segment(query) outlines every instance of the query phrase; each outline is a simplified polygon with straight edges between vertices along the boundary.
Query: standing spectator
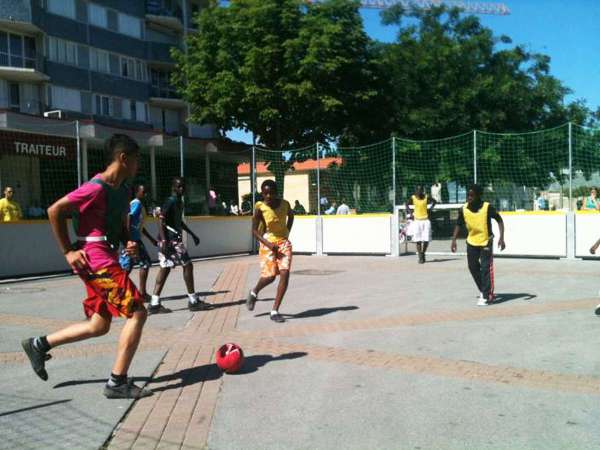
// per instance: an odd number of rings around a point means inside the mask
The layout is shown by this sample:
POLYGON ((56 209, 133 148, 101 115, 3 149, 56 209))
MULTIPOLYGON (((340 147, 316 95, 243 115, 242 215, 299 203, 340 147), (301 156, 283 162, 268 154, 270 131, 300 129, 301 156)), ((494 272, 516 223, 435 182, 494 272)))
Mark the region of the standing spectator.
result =
POLYGON ((306 210, 304 206, 298 201, 300 200, 295 200, 293 211, 295 215, 304 215, 306 214, 306 210))
POLYGON ((342 199, 342 201, 340 205, 337 210, 337 215, 346 215, 350 214, 350 210, 348 205, 346 204, 345 199, 342 199))
POLYGON ((549 209, 548 206, 548 202, 542 193, 543 192, 538 192, 538 197, 536 201, 537 210, 540 210, 544 211, 549 209))
POLYGON ((217 201, 217 194, 213 187, 210 187, 208 195, 208 200, 209 214, 211 215, 215 215, 216 213, 217 201))
POLYGON ((23 217, 22 211, 20 206, 17 202, 13 200, 14 193, 14 189, 8 185, 4 191, 5 198, 0 199, 0 222, 8 222, 21 220, 23 217))
POLYGON ((590 192, 590 195, 584 201, 582 209, 585 210, 596 210, 600 209, 600 206, 598 202, 597 196, 597 192, 596 188, 592 188, 590 192))
POLYGON ((437 203, 441 203, 442 201, 442 196, 441 194, 442 190, 442 186, 440 182, 436 181, 431 187, 431 198, 437 203))

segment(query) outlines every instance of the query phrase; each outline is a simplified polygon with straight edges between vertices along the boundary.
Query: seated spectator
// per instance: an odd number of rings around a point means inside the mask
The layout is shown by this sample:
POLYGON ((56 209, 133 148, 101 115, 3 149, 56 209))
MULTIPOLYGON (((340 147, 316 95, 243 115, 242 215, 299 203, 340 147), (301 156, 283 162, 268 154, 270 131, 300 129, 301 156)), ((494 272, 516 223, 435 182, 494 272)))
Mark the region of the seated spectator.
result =
POLYGON ((240 213, 239 207, 238 207, 237 203, 232 201, 230 207, 230 213, 233 215, 239 215, 240 213))
POLYGON ((303 205, 297 200, 295 200, 294 209, 293 207, 294 214, 299 215, 305 215, 306 213, 306 211, 303 205))
POLYGON ((336 214, 337 209, 337 205, 336 202, 333 202, 331 205, 325 212, 326 215, 332 215, 336 214))
POLYGON ((346 203, 344 199, 343 199, 340 205, 337 210, 337 215, 346 215, 350 214, 350 209, 348 205, 346 203))

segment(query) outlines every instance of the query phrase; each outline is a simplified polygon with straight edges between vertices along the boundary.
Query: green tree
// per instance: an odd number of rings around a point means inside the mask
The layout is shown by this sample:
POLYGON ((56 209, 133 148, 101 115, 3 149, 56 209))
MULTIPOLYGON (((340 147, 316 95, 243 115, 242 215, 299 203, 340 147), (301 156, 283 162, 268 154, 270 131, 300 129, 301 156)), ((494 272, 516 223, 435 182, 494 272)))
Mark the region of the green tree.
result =
MULTIPOLYGON (((315 5, 299 0, 232 0, 227 7, 220 7, 215 0, 197 16, 198 32, 189 36, 187 54, 175 52, 178 67, 173 80, 179 91, 192 106, 191 120, 201 123, 213 123, 224 132, 233 128, 240 128, 255 133, 259 143, 270 149, 281 150, 335 140, 354 124, 360 123, 359 116, 378 94, 371 84, 375 72, 370 61, 369 40, 363 28, 358 1, 330 0, 315 5)), ((310 151, 289 153, 264 153, 270 171, 275 174, 279 187, 283 190, 283 176, 296 160, 314 157, 314 146, 310 151)))

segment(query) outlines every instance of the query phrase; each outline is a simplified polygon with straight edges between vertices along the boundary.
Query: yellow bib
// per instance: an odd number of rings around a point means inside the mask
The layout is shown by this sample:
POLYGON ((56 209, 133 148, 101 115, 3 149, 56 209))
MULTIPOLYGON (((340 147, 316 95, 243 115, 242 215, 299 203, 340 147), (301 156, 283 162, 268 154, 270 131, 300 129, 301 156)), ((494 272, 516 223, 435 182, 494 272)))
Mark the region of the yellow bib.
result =
POLYGON ((468 232, 467 243, 473 246, 485 246, 489 243, 490 234, 488 227, 488 214, 489 202, 484 202, 478 212, 473 212, 468 209, 468 204, 463 205, 463 216, 468 232))
POLYGON ((290 205, 287 201, 282 199, 279 206, 274 209, 270 207, 265 203, 261 201, 256 203, 255 207, 261 211, 266 227, 266 239, 270 242, 274 243, 288 238, 289 234, 289 231, 287 227, 287 217, 290 209, 290 205))
POLYGON ((428 219, 428 212, 427 207, 428 199, 426 194, 423 199, 420 199, 415 195, 412 196, 412 201, 414 208, 414 218, 417 220, 423 220, 428 219))

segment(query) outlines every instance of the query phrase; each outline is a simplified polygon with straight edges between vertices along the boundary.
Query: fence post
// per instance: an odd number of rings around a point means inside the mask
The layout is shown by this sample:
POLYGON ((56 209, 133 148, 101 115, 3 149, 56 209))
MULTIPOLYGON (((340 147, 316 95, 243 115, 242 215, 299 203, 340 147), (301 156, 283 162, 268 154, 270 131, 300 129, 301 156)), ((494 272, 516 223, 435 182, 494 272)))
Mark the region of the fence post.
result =
POLYGON ((569 206, 568 210, 571 211, 572 209, 572 196, 573 172, 572 149, 572 122, 568 122, 568 148, 569 156, 568 154, 569 160, 569 206))
POLYGON ((316 256, 323 256, 323 220, 321 216, 321 200, 320 177, 320 146, 318 142, 316 144, 317 175, 317 208, 316 231, 316 256))
POLYGON ((179 146, 180 166, 180 176, 184 178, 184 137, 180 135, 179 140, 179 146))
POLYGON ((77 180, 78 186, 81 186, 82 182, 81 165, 81 149, 80 128, 80 124, 78 120, 75 123, 76 144, 77 156, 77 180))
POLYGON ((157 188, 156 165, 156 150, 155 146, 150 146, 150 170, 151 184, 152 198, 154 202, 158 202, 157 195, 157 188))
POLYGON ((477 131, 473 129, 473 158, 474 178, 474 183, 477 184, 477 131))
MULTIPOLYGON (((252 204, 252 215, 254 216, 256 200, 256 181, 257 183, 256 174, 256 138, 253 132, 252 137, 252 145, 251 160, 250 177, 250 181, 252 204)), ((253 254, 257 253, 257 242, 253 235, 252 238, 252 244, 251 249, 253 254)))
POLYGON ((392 136, 392 178, 393 176, 392 183, 392 193, 393 197, 392 204, 392 211, 394 211, 396 202, 397 201, 396 184, 396 153, 395 136, 392 136))

